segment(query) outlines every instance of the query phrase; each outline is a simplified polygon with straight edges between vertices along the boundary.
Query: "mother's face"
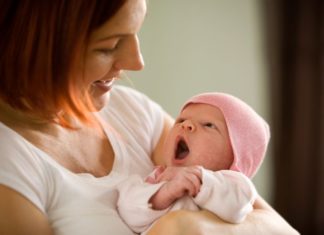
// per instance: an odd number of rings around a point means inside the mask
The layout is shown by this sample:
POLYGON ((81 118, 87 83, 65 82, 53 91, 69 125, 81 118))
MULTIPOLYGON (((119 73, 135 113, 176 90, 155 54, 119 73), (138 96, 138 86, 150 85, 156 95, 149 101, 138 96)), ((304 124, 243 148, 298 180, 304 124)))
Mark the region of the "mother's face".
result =
POLYGON ((118 78, 122 70, 141 70, 144 65, 143 59, 141 53, 137 34, 140 29, 146 14, 146 0, 128 0, 116 14, 112 18, 99 28, 92 33, 90 37, 90 42, 87 50, 85 62, 84 78, 85 78, 81 85, 83 89, 88 89, 95 107, 99 110, 107 103, 107 95, 112 86, 115 79, 118 78))

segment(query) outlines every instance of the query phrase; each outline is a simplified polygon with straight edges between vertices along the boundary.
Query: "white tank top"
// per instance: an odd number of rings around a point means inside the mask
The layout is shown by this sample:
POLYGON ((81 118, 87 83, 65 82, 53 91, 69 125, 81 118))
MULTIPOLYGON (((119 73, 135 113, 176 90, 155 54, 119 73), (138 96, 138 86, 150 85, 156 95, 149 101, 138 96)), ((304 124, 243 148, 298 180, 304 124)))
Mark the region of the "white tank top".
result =
POLYGON ((115 158, 112 170, 109 175, 97 178, 90 174, 75 174, 60 165, 44 152, 27 141, 21 136, 0 122, 0 184, 6 185, 22 194, 38 207, 41 211, 47 215, 56 235, 110 235, 126 235, 133 234, 120 218, 116 210, 116 205, 118 194, 116 188, 119 182, 131 174, 138 174, 144 177, 152 170, 153 166, 150 160, 150 156, 159 139, 163 126, 163 110, 155 103, 142 94, 132 89, 121 86, 115 86, 110 93, 108 105, 98 113, 105 127, 106 132, 115 153, 115 158), (109 128, 108 124, 114 128, 109 128))

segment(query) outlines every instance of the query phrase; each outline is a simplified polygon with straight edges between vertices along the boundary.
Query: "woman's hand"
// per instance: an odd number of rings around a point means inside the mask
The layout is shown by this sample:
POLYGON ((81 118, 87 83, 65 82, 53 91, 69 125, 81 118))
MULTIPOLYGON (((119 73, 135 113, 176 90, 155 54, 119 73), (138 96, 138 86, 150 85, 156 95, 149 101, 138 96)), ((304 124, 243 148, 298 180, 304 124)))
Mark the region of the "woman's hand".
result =
POLYGON ((211 212, 203 210, 194 212, 185 210, 174 211, 167 214, 160 218, 149 231, 147 235, 166 235, 164 234, 173 235, 207 235, 224 234, 228 235, 232 234, 239 235, 253 234, 272 235, 298 235, 299 233, 293 228, 273 209, 261 198, 259 197, 256 201, 254 210, 247 216, 246 220, 239 224, 232 224, 224 222, 211 212))

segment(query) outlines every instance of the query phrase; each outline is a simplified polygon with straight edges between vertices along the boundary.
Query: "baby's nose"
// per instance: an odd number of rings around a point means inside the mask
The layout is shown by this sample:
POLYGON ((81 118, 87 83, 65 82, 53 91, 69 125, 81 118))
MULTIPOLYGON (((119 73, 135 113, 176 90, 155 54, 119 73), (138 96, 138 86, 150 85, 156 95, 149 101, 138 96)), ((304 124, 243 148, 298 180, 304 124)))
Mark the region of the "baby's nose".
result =
POLYGON ((181 127, 186 130, 188 131, 192 131, 191 132, 195 130, 195 126, 192 121, 188 120, 186 120, 183 122, 182 123, 181 127))

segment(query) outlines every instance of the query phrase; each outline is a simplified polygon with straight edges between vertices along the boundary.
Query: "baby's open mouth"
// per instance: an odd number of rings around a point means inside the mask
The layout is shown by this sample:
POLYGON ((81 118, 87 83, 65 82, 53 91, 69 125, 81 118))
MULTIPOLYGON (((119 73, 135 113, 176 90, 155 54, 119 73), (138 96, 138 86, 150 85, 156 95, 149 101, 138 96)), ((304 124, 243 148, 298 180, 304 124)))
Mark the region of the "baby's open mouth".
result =
POLYGON ((177 144, 177 146, 175 152, 175 159, 176 159, 180 160, 186 158, 189 153, 190 152, 188 147, 187 144, 184 139, 180 139, 177 144))

